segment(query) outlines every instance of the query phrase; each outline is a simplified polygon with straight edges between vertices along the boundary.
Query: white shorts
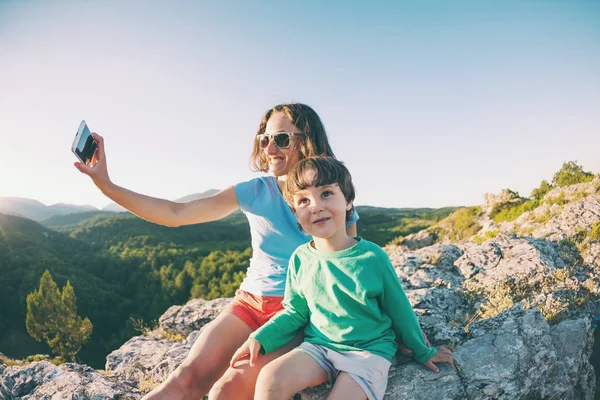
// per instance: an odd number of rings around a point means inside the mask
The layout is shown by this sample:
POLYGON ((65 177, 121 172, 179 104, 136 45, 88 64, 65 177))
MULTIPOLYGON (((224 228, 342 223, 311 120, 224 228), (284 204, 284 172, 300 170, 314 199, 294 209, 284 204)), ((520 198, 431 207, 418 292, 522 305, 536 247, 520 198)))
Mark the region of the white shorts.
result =
POLYGON ((357 351, 339 352, 328 348, 324 346, 304 342, 294 350, 300 350, 311 356, 326 372, 328 376, 330 385, 332 385, 340 372, 345 372, 363 389, 369 400, 382 400, 384 396, 388 380, 388 372, 391 365, 390 361, 380 356, 371 353, 367 351, 357 351))

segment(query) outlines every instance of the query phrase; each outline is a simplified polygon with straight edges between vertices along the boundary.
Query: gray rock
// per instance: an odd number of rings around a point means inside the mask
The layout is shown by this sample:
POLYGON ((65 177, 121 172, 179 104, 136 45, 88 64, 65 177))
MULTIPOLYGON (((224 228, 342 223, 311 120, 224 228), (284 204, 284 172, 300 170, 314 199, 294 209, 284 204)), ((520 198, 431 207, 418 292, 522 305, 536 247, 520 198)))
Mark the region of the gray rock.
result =
MULTIPOLYGON (((595 377, 588 359, 591 342, 589 320, 565 321, 551 328, 537 309, 524 310, 520 304, 488 321, 475 324, 472 328, 472 338, 459 345, 454 354, 456 370, 442 364, 439 373, 434 373, 413 362, 391 367, 385 399, 536 399, 592 400, 595 387, 595 377)), ((306 400, 317 400, 326 399, 329 389, 324 385, 302 391, 300 398, 306 400)))
POLYGON ((396 251, 388 253, 398 275, 404 287, 410 289, 437 287, 461 287, 463 279, 457 272, 454 263, 464 253, 456 246, 451 244, 449 245, 435 245, 412 252, 401 253, 396 251))
POLYGON ((520 201, 522 198, 518 196, 518 194, 508 189, 504 189, 498 194, 484 193, 484 202, 481 207, 484 212, 489 214, 497 205, 505 203, 516 202, 520 201))
POLYGON ((476 274, 489 270, 495 269, 501 261, 503 255, 499 245, 492 242, 487 242, 480 246, 473 245, 468 247, 460 258, 456 261, 455 265, 465 278, 470 278, 476 274))
MULTIPOLYGON (((387 400, 430 400, 434 399, 457 400, 465 399, 465 393, 459 377, 455 370, 447 366, 440 366, 440 373, 433 373, 424 367, 412 362, 407 364, 394 366, 390 369, 388 376, 388 383, 384 398, 387 400)), ((330 389, 325 385, 318 386, 304 390, 299 396, 301 400, 326 400, 330 389)))
POLYGON ((223 309, 230 303, 231 298, 222 298, 209 301, 201 299, 194 299, 182 306, 172 306, 159 318, 159 327, 168 332, 175 333, 179 333, 185 336, 196 330, 198 330, 203 326, 218 316, 223 309))
POLYGON ((596 241, 592 241, 594 242, 590 242, 590 244, 589 248, 585 254, 583 255, 585 256, 584 261, 586 264, 591 265, 596 267, 600 267, 600 242, 596 241))
POLYGON ((564 200, 569 202, 577 199, 581 197, 581 195, 586 196, 590 195, 597 194, 596 186, 600 184, 600 175, 594 178, 591 182, 587 182, 581 183, 560 187, 555 188, 550 191, 544 196, 544 200, 549 201, 557 198, 562 196, 564 200))
POLYGON ((414 250, 429 246, 435 243, 438 238, 437 234, 428 230, 424 230, 417 233, 408 235, 401 244, 410 250, 414 250))
POLYGON ((453 244, 441 244, 431 246, 417 250, 414 254, 426 263, 434 265, 440 269, 449 270, 453 270, 455 261, 464 254, 460 248, 453 244))
POLYGON ((10 367, 5 366, 0 367, 0 398, 9 400, 14 399, 41 400, 60 399, 121 400, 139 399, 141 395, 134 382, 126 381, 123 377, 106 375, 84 365, 72 364, 64 364, 58 367, 46 361, 32 363, 26 366, 10 367))
POLYGON ((455 273, 450 273, 432 265, 425 264, 414 271, 406 270, 406 266, 396 268, 397 273, 405 289, 431 288, 436 287, 449 287, 456 288, 462 286, 463 278, 455 273))
POLYGON ((556 241, 575 236, 579 230, 584 230, 589 231, 594 223, 600 219, 600 202, 597 196, 590 196, 581 200, 565 205, 562 212, 543 225, 539 228, 533 231, 532 237, 542 237, 556 241))
MULTIPOLYGON (((435 373, 414 362, 405 364, 392 366, 388 375, 388 384, 385 393, 385 400, 430 400, 435 399, 456 400, 465 399, 465 392, 459 377, 455 370, 448 366, 440 366, 440 373, 435 373)), ((325 384, 310 388, 308 388, 297 396, 302 400, 326 400, 330 390, 325 384)))
POLYGON ((457 260, 456 265, 463 275, 481 285, 491 285, 504 280, 510 276, 527 276, 531 279, 541 279, 544 272, 565 267, 565 264, 561 257, 558 245, 543 239, 521 238, 510 235, 500 234, 495 240, 486 242, 481 246, 471 246, 466 249, 462 257, 457 260))
POLYGON ((556 365, 552 374, 546 381, 541 391, 544 398, 593 400, 595 389, 595 376, 593 368, 588 360, 593 342, 590 332, 590 321, 586 318, 583 319, 564 321, 551 328, 551 339, 557 354, 556 365))
POLYGON ((467 311, 467 306, 462 296, 457 291, 445 288, 434 288, 430 289, 423 289, 407 290, 405 291, 414 309, 418 310, 421 309, 431 314, 445 315, 451 317, 463 314, 467 311))
MULTIPOLYGON (((592 181, 553 189, 545 195, 538 207, 530 211, 522 213, 515 221, 504 221, 496 223, 490 217, 490 213, 501 204, 511 207, 511 203, 521 203, 530 199, 519 197, 516 193, 506 190, 497 195, 484 194, 484 202, 481 206, 483 211, 479 216, 476 222, 482 227, 471 239, 477 237, 481 239, 486 237, 485 232, 498 231, 505 233, 516 233, 537 238, 545 238, 552 241, 558 241, 574 237, 580 230, 589 231, 592 224, 600 218, 600 175, 592 181)), ((424 237, 439 228, 444 228, 447 220, 443 220, 424 231, 414 234, 424 237)), ((419 246, 412 249, 419 248, 425 246, 419 246)))
MULTIPOLYGON (((118 350, 114 351, 107 356, 106 370, 112 373, 121 375, 128 379, 132 379, 139 382, 144 381, 159 383, 165 380, 167 376, 178 367, 188 354, 191 347, 197 338, 200 331, 193 331, 183 342, 176 342, 165 339, 150 338, 143 336, 134 337, 120 347, 118 350)), ((202 303, 194 303, 198 305, 202 303)))
POLYGON ((392 400, 427 400, 438 399, 457 400, 466 398, 464 388, 456 371, 449 366, 441 365, 439 373, 433 373, 424 367, 413 362, 409 364, 398 366, 390 371, 390 376, 386 393, 385 399, 392 400))
POLYGON ((473 338, 458 346, 454 354, 456 364, 467 394, 467 399, 510 399, 541 398, 541 392, 547 379, 557 366, 557 353, 552 343, 549 326, 537 309, 524 310, 517 306, 490 320, 475 324, 471 329, 473 338))

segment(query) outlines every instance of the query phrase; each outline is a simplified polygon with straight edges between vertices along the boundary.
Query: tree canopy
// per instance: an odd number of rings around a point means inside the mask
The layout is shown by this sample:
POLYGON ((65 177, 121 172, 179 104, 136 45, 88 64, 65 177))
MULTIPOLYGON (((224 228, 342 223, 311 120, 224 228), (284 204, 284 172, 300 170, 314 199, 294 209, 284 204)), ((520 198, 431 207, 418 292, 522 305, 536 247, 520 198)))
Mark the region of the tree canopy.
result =
POLYGON ((59 355, 64 361, 72 362, 84 343, 89 339, 93 326, 88 318, 83 319, 77 315, 76 297, 72 286, 68 280, 61 292, 47 269, 40 279, 40 285, 38 290, 28 295, 26 301, 27 305, 26 324, 27 331, 35 340, 40 341, 44 340, 55 354, 59 355))
POLYGON ((576 163, 578 161, 569 161, 564 163, 559 171, 555 173, 552 180, 552 184, 558 187, 562 187, 574 184, 592 181, 594 177, 593 173, 586 171, 584 171, 582 166, 576 163))

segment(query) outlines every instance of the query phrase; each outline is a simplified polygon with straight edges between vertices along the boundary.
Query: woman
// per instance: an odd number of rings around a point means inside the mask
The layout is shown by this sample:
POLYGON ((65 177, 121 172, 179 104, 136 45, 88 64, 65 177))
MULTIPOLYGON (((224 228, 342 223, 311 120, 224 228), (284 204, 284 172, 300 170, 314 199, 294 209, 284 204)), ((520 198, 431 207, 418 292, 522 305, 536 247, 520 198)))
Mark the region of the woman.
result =
MULTIPOLYGON (((95 184, 107 197, 143 219, 159 224, 174 227, 218 220, 239 209, 247 216, 251 231, 253 255, 245 278, 231 304, 212 322, 205 327, 182 364, 158 387, 146 396, 147 400, 200 398, 208 393, 210 399, 252 399, 257 376, 263 366, 300 344, 302 338, 297 338, 282 348, 264 357, 250 369, 247 363, 228 369, 230 358, 250 335, 281 309, 289 258, 298 246, 309 241, 310 237, 298 229, 297 221, 281 194, 289 169, 303 158, 322 155, 334 158, 323 124, 315 111, 305 104, 281 104, 267 111, 263 117, 254 140, 251 163, 254 170, 268 172, 269 176, 264 176, 229 187, 212 196, 183 203, 154 198, 133 192, 112 183, 108 175, 103 137, 93 133, 98 147, 90 166, 75 162, 76 168, 91 178, 95 184)), ((358 217, 355 213, 347 228, 349 236, 356 236, 356 222, 358 217)))

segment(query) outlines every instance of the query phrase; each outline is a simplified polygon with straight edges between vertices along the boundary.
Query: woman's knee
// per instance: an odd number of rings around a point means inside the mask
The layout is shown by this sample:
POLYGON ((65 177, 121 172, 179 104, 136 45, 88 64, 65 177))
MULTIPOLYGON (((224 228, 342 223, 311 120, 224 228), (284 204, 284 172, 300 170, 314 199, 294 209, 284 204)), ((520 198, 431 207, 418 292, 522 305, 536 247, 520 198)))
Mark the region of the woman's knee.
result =
POLYGON ((254 398, 254 389, 255 381, 241 371, 235 371, 230 369, 214 384, 210 391, 208 396, 209 400, 213 400, 242 399, 246 398, 250 400, 254 398))
POLYGON ((186 359, 173 373, 169 378, 169 386, 175 387, 186 393, 191 393, 202 392, 206 394, 212 385, 219 377, 215 372, 215 369, 210 367, 209 363, 200 362, 198 359, 186 359))

